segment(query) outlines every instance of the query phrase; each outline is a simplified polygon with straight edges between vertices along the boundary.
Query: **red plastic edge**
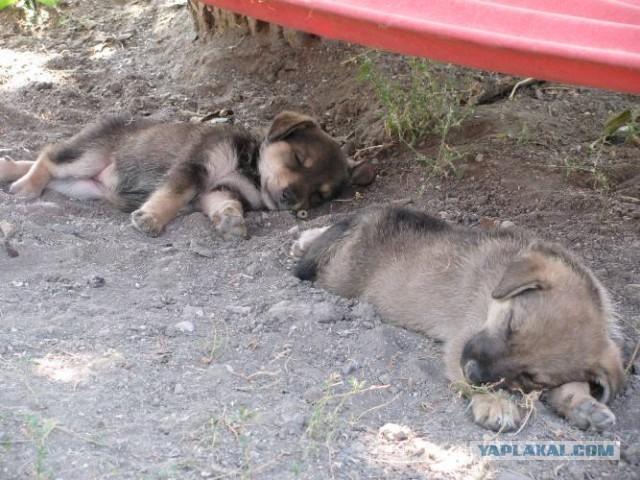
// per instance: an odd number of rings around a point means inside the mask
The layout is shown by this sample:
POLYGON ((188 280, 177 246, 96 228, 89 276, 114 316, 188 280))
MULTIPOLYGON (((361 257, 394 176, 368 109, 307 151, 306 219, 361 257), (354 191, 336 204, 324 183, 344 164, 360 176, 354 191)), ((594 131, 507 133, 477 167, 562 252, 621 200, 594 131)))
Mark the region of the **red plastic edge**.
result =
POLYGON ((259 19, 326 37, 365 45, 389 51, 434 59, 480 69, 577 85, 640 94, 640 3, 629 0, 465 0, 361 0, 341 1, 319 0, 201 0, 206 3, 259 19))

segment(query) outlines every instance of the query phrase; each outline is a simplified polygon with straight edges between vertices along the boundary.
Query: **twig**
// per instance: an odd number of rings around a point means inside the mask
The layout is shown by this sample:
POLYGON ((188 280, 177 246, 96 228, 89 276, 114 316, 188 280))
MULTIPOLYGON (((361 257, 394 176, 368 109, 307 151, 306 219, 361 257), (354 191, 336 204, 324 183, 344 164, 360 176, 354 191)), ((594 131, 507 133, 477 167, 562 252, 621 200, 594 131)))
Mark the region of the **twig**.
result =
POLYGON ((628 375, 630 372, 634 362, 640 352, 640 339, 636 344, 634 351, 631 356, 628 364, 626 368, 625 369, 625 375, 628 375))
POLYGON ((539 82, 539 80, 532 78, 527 78, 525 79, 520 81, 516 83, 511 92, 509 96, 509 100, 513 100, 518 89, 521 87, 534 84, 538 82, 539 82))

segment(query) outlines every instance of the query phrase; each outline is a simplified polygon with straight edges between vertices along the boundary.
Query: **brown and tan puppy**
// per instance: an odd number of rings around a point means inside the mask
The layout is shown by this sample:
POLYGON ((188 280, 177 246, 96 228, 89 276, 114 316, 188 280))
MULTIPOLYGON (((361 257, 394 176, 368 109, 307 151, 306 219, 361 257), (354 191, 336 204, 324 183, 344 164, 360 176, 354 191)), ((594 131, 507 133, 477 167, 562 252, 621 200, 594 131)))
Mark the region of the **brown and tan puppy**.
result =
POLYGON ((234 126, 176 123, 169 124, 122 118, 109 118, 87 127, 67 141, 45 147, 35 162, 0 159, 0 181, 12 181, 11 192, 27 198, 37 198, 46 187, 80 199, 105 199, 119 208, 131 212, 131 220, 136 229, 150 235, 158 235, 186 204, 193 204, 210 218, 218 234, 225 238, 245 238, 247 233, 243 218, 244 209, 280 209, 305 210, 335 197, 351 178, 356 184, 365 184, 373 180, 374 172, 370 164, 351 165, 335 140, 324 132, 312 118, 294 112, 283 112, 275 118, 264 137, 234 126))
POLYGON ((349 297, 361 296, 369 300, 384 321, 423 333, 444 343, 444 359, 448 376, 454 382, 463 381, 474 385, 497 384, 501 390, 496 393, 472 393, 472 411, 476 423, 493 430, 508 431, 519 427, 522 415, 505 390, 548 390, 548 401, 554 410, 582 429, 606 430, 614 424, 616 418, 606 405, 620 390, 624 381, 620 350, 611 338, 615 329, 608 295, 600 282, 576 257, 561 247, 533 238, 522 232, 506 230, 490 232, 451 226, 426 214, 398 208, 373 209, 345 219, 331 226, 304 232, 291 252, 300 258, 295 274, 301 279, 316 281, 332 292, 349 297))

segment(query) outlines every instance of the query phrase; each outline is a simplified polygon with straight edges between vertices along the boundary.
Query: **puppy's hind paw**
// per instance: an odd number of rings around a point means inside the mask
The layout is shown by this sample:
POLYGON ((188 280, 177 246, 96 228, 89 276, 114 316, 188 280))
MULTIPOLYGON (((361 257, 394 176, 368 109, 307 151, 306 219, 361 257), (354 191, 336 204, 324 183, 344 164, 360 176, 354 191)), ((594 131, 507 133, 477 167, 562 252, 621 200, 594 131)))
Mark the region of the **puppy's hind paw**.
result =
POLYGON ((216 234, 224 240, 228 241, 233 240, 239 240, 248 239, 249 237, 245 222, 243 216, 225 214, 220 216, 215 219, 214 223, 216 234))
POLYGON ((517 406, 509 397, 508 393, 501 391, 494 393, 488 393, 476 394, 472 397, 471 406, 475 423, 485 428, 498 432, 507 432, 515 430, 520 426, 522 421, 520 412, 517 406))
POLYGON ((293 243, 290 252, 290 256, 298 258, 302 257, 312 243, 320 237, 329 227, 320 227, 307 230, 301 233, 299 238, 293 243))
POLYGON ((608 407, 592 398, 586 398, 578 403, 573 409, 568 412, 567 418, 571 424, 581 429, 586 430, 592 429, 599 432, 603 432, 612 428, 615 424, 616 420, 615 416, 608 407))
POLYGON ((147 212, 142 209, 139 209, 131 213, 131 221, 134 227, 139 231, 149 236, 156 237, 161 233, 163 226, 151 213, 147 212))
POLYGON ((12 183, 9 192, 25 199, 33 199, 39 197, 42 193, 43 187, 37 185, 28 178, 24 177, 12 183))

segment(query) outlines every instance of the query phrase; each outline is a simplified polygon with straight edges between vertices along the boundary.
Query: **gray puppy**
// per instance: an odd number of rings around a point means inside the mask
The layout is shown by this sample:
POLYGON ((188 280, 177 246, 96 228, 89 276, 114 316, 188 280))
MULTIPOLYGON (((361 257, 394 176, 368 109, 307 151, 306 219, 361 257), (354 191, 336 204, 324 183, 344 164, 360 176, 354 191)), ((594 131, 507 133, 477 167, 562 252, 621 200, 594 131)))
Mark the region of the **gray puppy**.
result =
POLYGON ((615 424, 615 417, 606 405, 621 389, 624 379, 620 350, 611 338, 615 329, 608 294, 589 269, 565 249, 511 229, 491 232, 451 226, 425 214, 400 208, 378 208, 346 218, 332 226, 305 231, 293 247, 293 254, 300 257, 295 273, 300 279, 316 281, 330 291, 348 297, 361 296, 369 300, 384 321, 425 334, 444 343, 444 359, 448 377, 455 382, 498 385, 498 393, 471 393, 473 417, 477 423, 491 430, 504 431, 516 429, 521 423, 520 411, 504 390, 530 390, 549 389, 548 401, 552 408, 579 428, 605 430, 615 424))

